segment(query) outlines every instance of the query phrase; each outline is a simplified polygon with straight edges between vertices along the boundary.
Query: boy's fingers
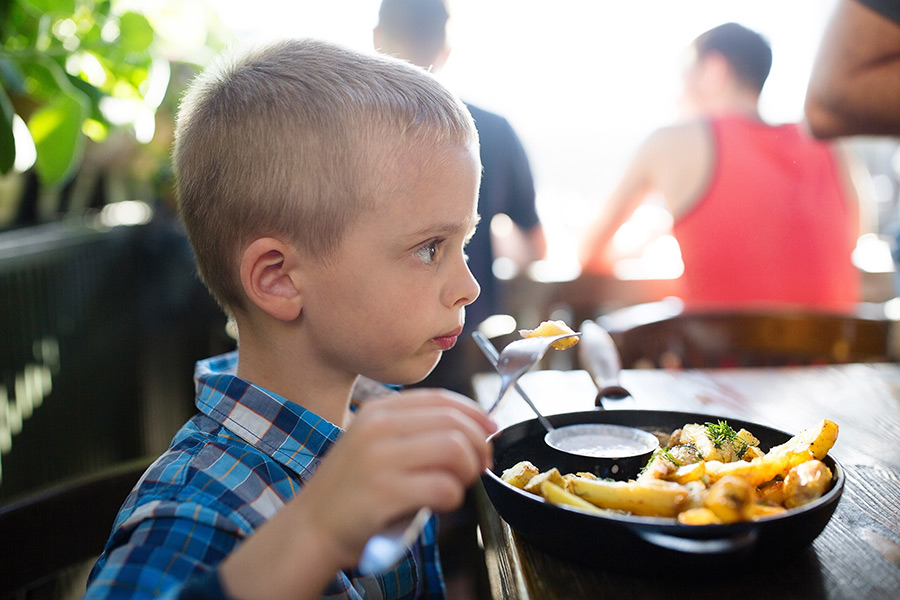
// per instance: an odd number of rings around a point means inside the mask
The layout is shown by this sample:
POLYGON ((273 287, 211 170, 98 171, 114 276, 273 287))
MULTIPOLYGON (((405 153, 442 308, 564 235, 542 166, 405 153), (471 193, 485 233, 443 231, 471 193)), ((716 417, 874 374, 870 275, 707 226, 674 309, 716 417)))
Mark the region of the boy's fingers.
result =
POLYGON ((492 462, 492 446, 486 442, 485 429, 467 414, 457 410, 451 406, 440 406, 432 407, 417 405, 400 410, 386 412, 357 422, 358 427, 367 429, 366 435, 370 447, 379 438, 394 441, 409 440, 422 435, 430 437, 432 445, 436 443, 436 436, 448 434, 455 431, 479 455, 481 468, 488 468, 492 462))

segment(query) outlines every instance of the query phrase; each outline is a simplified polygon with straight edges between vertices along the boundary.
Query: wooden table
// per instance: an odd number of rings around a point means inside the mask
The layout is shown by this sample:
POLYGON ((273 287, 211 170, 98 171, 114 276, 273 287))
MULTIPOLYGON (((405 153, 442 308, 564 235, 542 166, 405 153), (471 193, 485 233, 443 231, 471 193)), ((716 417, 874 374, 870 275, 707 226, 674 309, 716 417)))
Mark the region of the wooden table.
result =
MULTIPOLYGON (((829 524, 811 546, 784 564, 737 568, 726 577, 708 578, 702 573, 667 572, 665 565, 647 565, 647 573, 657 573, 658 577, 640 577, 580 567, 555 557, 518 538, 497 513, 481 490, 479 497, 479 524, 492 595, 495 599, 680 598, 798 598, 861 599, 900 598, 900 364, 851 364, 838 366, 678 371, 650 370, 622 371, 620 381, 633 395, 619 404, 607 402, 607 408, 675 410, 738 418, 795 433, 826 417, 840 424, 839 438, 831 453, 845 467, 846 483, 842 498, 829 524)), ((528 374, 520 383, 541 411, 550 414, 590 409, 596 390, 588 374, 582 371, 541 371, 528 374)), ((533 416, 527 405, 511 392, 494 415, 501 427, 533 416)), ((487 374, 474 377, 476 397, 484 405, 497 396, 497 376, 487 374)))

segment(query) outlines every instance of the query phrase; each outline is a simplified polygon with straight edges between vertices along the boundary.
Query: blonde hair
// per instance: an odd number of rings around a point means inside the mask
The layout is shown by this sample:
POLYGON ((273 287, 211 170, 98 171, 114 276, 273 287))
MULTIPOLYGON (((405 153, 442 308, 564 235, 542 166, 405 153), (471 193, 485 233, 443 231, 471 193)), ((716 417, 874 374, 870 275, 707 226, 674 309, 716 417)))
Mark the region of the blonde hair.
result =
POLYGON ((421 144, 477 146, 477 133, 466 107, 424 70, 388 57, 360 53, 329 43, 311 40, 288 40, 226 54, 193 81, 183 99, 175 127, 174 168, 178 183, 179 212, 193 247, 202 279, 227 313, 245 305, 239 274, 240 253, 252 240, 267 236, 279 237, 324 260, 337 248, 347 227, 391 187, 390 169, 402 149, 421 144))

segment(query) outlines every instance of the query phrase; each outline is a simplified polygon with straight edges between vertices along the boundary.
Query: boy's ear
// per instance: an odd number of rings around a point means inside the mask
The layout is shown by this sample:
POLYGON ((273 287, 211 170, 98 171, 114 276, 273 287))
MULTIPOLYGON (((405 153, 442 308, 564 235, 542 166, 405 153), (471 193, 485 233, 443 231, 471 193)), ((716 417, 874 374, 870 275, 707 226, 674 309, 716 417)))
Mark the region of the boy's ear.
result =
POLYGON ((284 321, 292 321, 299 317, 302 307, 302 300, 299 256, 293 248, 274 238, 259 238, 250 244, 243 252, 240 265, 240 276, 243 289, 249 300, 256 306, 274 318, 284 321))

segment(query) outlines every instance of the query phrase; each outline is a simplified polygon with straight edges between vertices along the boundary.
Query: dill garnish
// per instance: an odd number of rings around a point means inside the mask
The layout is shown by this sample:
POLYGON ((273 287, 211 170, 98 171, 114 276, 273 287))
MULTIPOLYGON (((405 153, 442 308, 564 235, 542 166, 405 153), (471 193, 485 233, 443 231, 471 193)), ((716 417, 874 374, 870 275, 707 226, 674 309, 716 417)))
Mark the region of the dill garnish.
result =
POLYGON ((706 434, 717 450, 721 448, 723 444, 728 443, 740 459, 747 451, 747 443, 738 437, 737 433, 726 421, 720 421, 715 424, 709 422, 705 423, 706 434))

